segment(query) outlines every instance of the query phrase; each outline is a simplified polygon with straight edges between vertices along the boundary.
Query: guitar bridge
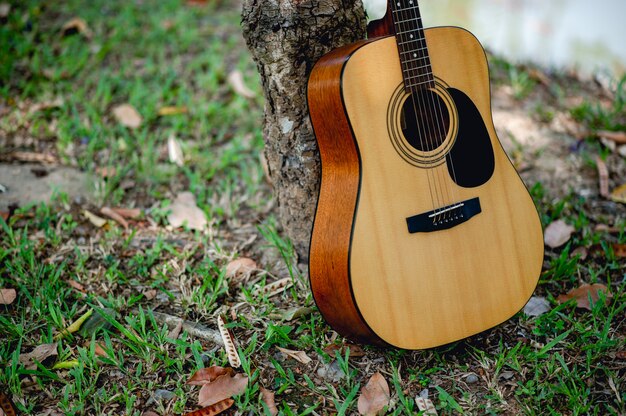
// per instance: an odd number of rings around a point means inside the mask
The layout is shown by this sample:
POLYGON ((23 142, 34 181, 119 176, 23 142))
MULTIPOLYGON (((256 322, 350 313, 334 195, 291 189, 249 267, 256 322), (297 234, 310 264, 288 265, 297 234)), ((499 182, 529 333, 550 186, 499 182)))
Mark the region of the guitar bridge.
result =
POLYGON ((428 232, 438 231, 448 229, 467 221, 481 212, 479 197, 471 199, 450 205, 438 209, 413 216, 406 219, 409 233, 428 232))

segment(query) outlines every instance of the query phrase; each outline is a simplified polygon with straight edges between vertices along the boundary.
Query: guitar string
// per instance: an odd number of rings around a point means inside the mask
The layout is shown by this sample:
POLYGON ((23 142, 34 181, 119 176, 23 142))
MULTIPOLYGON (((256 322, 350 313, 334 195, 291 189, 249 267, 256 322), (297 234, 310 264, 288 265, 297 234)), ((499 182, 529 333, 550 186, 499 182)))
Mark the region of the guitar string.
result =
MULTIPOLYGON (((422 126, 417 122, 418 120, 417 106, 415 100, 415 95, 412 91, 409 80, 406 81, 404 76, 408 67, 403 58, 404 48, 400 43, 402 39, 408 32, 404 30, 403 23, 407 21, 407 15, 403 13, 402 3, 399 0, 395 5, 399 8, 395 10, 396 14, 392 15, 396 28, 396 33, 400 32, 396 39, 399 53, 402 54, 399 56, 400 60, 403 79, 405 85, 405 89, 408 88, 411 101, 416 121, 416 131, 422 148, 425 148, 425 141, 422 135, 422 126)), ((435 178, 430 170, 431 169, 426 169, 428 183, 433 211, 437 209, 440 205, 435 178), (435 188, 435 192, 433 194, 433 187, 435 188)), ((428 133, 424 127, 424 136, 428 136, 428 133)))
MULTIPOLYGON (((433 109, 434 103, 429 82, 434 83, 434 77, 430 80, 419 82, 420 78, 424 76, 428 78, 428 73, 432 74, 432 69, 430 65, 428 50, 424 32, 420 20, 419 10, 417 5, 413 0, 409 0, 411 18, 414 22, 419 35, 419 50, 426 51, 422 55, 416 62, 415 72, 417 87, 420 93, 420 99, 423 99, 423 114, 431 131, 429 138, 430 146, 429 150, 434 151, 439 145, 437 138, 442 136, 442 132, 439 125, 439 121, 433 113, 433 109), (425 69, 424 75, 419 72, 425 69)), ((441 209, 448 205, 449 193, 446 187, 441 186, 442 183, 446 184, 445 179, 441 177, 441 169, 435 164, 432 169, 436 184, 439 188, 442 196, 442 202, 439 207, 441 209)), ((434 222, 442 220, 440 214, 432 218, 434 222)), ((418 54, 414 50, 413 57, 417 58, 418 54)), ((445 211, 442 215, 446 216, 445 211)))
MULTIPOLYGON (((445 126, 443 112, 441 105, 441 100, 436 92, 436 83, 432 88, 432 94, 428 94, 430 103, 429 110, 429 114, 443 143, 445 141, 448 131, 445 126)), ((426 51, 423 57, 425 70, 433 75, 432 65, 428 51, 428 45, 426 39, 420 12, 417 0, 410 0, 410 4, 415 3, 413 9, 413 16, 418 27, 421 28, 423 45, 420 46, 426 51)), ((455 187, 452 185, 452 196, 448 184, 447 172, 444 171, 445 163, 434 167, 440 180, 444 184, 447 201, 444 201, 444 207, 454 204, 457 200, 455 187)), ((443 215, 445 220, 451 219, 454 211, 444 211, 443 215)), ((433 84, 434 82, 434 74, 433 76, 433 84)), ((442 193, 445 191, 442 188, 442 193)), ((439 145, 438 141, 436 144, 439 145)))
MULTIPOLYGON (((415 113, 416 122, 420 122, 418 114, 425 118, 429 116, 427 99, 422 97, 423 84, 418 81, 414 82, 413 79, 419 80, 423 76, 418 69, 422 67, 419 63, 415 69, 411 68, 410 61, 422 63, 425 59, 423 56, 417 59, 410 59, 405 64, 406 68, 405 73, 408 73, 407 79, 408 87, 410 91, 415 113), (420 110, 419 114, 416 108, 415 99, 420 110)), ((415 17, 415 9, 414 0, 408 0, 403 15, 402 21, 408 22, 409 29, 414 29, 407 31, 402 28, 401 29, 405 34, 417 30, 416 34, 410 33, 411 39, 410 43, 418 43, 420 49, 425 45, 425 39, 419 34, 419 20, 409 15, 412 10, 415 17), (412 28, 411 23, 415 23, 418 27, 412 28)), ((433 223, 437 221, 440 217, 438 212, 445 206, 445 201, 446 197, 440 183, 441 177, 436 167, 426 167, 429 177, 432 177, 437 203, 433 210, 436 215, 433 218, 433 223)), ((426 122, 417 124, 422 126, 423 124, 427 142, 427 146, 420 140, 423 150, 430 151, 435 149, 433 139, 435 126, 426 122)), ((404 51, 403 55, 411 54, 413 58, 417 58, 417 47, 413 50, 409 47, 409 51, 404 51)))

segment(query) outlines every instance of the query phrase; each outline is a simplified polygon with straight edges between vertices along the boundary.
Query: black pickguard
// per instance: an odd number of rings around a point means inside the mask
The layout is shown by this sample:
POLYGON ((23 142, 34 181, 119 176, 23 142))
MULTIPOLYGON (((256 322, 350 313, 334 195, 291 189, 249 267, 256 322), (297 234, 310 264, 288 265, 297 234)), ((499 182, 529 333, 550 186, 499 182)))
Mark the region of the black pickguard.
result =
POLYGON ((459 128, 455 144, 446 157, 449 175, 458 186, 469 188, 480 186, 487 182, 493 174, 495 167, 494 153, 486 126, 477 108, 468 96, 461 91, 453 88, 447 88, 456 105, 459 120, 459 128))

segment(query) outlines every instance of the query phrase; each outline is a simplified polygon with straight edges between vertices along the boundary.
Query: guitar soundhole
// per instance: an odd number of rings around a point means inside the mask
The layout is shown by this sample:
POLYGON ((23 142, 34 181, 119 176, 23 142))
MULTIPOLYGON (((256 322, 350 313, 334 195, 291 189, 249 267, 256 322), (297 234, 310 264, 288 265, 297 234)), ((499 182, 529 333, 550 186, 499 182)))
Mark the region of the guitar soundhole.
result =
POLYGON ((402 132, 407 142, 415 149, 419 151, 432 151, 440 147, 445 140, 450 126, 450 117, 444 100, 435 91, 424 88, 412 93, 406 99, 402 108, 400 123, 402 132))

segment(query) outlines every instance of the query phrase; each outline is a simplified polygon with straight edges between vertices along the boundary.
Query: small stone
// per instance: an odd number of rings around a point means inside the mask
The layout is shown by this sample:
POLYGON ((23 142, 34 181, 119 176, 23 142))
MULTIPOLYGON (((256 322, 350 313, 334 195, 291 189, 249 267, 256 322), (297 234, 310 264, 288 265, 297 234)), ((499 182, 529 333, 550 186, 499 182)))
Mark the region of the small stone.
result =
POLYGON ((468 384, 472 384, 478 382, 478 376, 475 374, 471 374, 467 376, 466 381, 468 384))

